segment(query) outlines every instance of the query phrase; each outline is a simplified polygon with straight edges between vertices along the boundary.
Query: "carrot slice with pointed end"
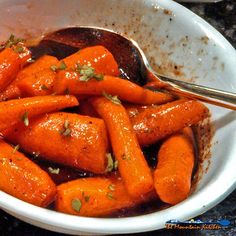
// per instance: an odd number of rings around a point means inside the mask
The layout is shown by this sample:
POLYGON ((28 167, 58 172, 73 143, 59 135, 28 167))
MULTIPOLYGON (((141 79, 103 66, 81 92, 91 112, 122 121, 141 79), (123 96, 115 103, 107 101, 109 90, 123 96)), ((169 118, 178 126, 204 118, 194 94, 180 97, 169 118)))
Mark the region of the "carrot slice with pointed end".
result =
POLYGON ((66 90, 70 90, 70 94, 77 95, 83 94, 94 95, 101 95, 105 92, 112 95, 116 95, 122 100, 140 104, 161 104, 173 100, 173 98, 171 95, 160 92, 154 92, 143 88, 127 80, 122 79, 117 77, 109 76, 104 76, 103 80, 99 81, 92 79, 86 82, 80 81, 79 76, 76 72, 72 71, 60 71, 57 75, 54 85, 54 91, 58 94, 63 94, 66 90))
POLYGON ((18 53, 16 52, 11 48, 7 48, 0 52, 0 91, 3 91, 15 78, 21 67, 21 60, 18 53))
POLYGON ((129 194, 134 197, 139 197, 148 193, 153 189, 153 181, 152 177, 151 172, 147 164, 143 154, 140 148, 136 137, 132 129, 132 127, 125 109, 122 105, 115 104, 106 98, 102 97, 98 97, 90 100, 90 101, 99 115, 103 118, 107 126, 111 141, 112 147, 115 157, 118 161, 118 168, 125 185, 127 189, 129 194))
POLYGON ((63 184, 59 185, 57 188, 57 198, 55 203, 57 211, 76 215, 97 217, 98 216, 105 216, 124 208, 133 207, 142 201, 139 200, 134 200, 127 194, 126 189, 121 179, 116 177, 103 178, 101 177, 93 177, 87 178, 80 179, 63 184))
POLYGON ((57 58, 52 56, 44 55, 36 61, 23 69, 19 72, 16 78, 5 90, 0 93, 0 99, 1 101, 8 100, 16 98, 23 96, 22 95, 20 88, 18 87, 18 83, 22 80, 28 81, 27 80, 35 81, 35 74, 36 74, 45 69, 49 69, 50 67, 51 66, 57 64, 58 62, 57 58))
POLYGON ((11 195, 20 199, 38 206, 46 207, 55 199, 56 195, 56 187, 51 179, 48 174, 41 169, 24 155, 2 140, 0 140, 0 189, 5 192, 11 195))
POLYGON ((0 131, 1 131, 21 121, 25 118, 30 118, 42 114, 50 112, 57 111, 64 108, 69 107, 78 106, 78 101, 74 96, 70 96, 41 96, 29 98, 17 99, 12 100, 4 102, 0 102, 0 131))
POLYGON ((162 105, 158 106, 152 106, 142 107, 132 106, 127 108, 128 113, 135 132, 137 136, 140 145, 144 146, 152 144, 163 138, 180 130, 187 126, 195 124, 204 119, 209 113, 208 108, 203 104, 197 101, 191 100, 186 100, 182 99, 184 100, 179 100, 162 105))
POLYGON ((188 197, 190 191, 191 183, 191 177, 193 169, 194 163, 194 149, 192 141, 192 137, 188 136, 191 134, 191 128, 185 128, 182 132, 173 135, 164 142, 161 147, 158 154, 158 163, 156 169, 154 173, 154 183, 156 191, 158 195, 162 201, 173 205, 178 203, 182 201, 188 197))
POLYGON ((20 80, 17 85, 21 92, 22 97, 37 96, 49 95, 52 94, 52 89, 56 74, 55 72, 48 68, 48 69, 41 70, 31 76, 29 76, 25 78, 20 80))
POLYGON ((23 124, 17 124, 3 132, 3 136, 8 140, 16 144, 20 144, 21 148, 28 153, 32 154, 34 152, 40 153, 40 157, 51 161, 97 173, 105 173, 107 165, 107 159, 106 154, 108 147, 107 135, 104 121, 100 119, 68 113, 60 112, 59 112, 46 115, 30 120, 30 124, 27 127, 23 124))
POLYGON ((119 74, 119 69, 117 64, 113 56, 105 47, 99 45, 97 46, 88 47, 83 49, 82 49, 76 53, 69 56, 63 59, 68 68, 76 68, 77 64, 90 66, 94 68, 96 73, 100 73, 106 75, 118 76, 119 74))

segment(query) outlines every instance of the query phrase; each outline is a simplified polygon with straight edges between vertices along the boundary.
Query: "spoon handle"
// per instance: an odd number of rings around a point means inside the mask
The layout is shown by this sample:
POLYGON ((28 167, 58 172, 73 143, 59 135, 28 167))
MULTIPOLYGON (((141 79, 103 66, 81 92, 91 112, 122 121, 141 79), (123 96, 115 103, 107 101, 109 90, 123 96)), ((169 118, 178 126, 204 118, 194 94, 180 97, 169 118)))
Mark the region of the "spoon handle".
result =
POLYGON ((202 101, 208 103, 219 106, 234 110, 236 110, 236 93, 229 92, 211 88, 205 86, 197 85, 190 83, 169 78, 166 77, 153 72, 156 77, 163 82, 165 82, 167 86, 166 85, 165 89, 177 95, 193 99, 197 99, 202 101))

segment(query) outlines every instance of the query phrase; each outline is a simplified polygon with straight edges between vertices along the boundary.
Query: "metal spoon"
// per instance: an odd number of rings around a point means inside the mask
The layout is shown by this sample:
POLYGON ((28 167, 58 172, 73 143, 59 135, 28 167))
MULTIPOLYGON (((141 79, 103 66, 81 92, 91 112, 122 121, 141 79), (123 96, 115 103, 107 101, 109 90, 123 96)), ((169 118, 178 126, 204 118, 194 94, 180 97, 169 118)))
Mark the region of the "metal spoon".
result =
POLYGON ((234 110, 236 110, 236 93, 229 92, 189 83, 177 80, 156 72, 152 69, 144 53, 136 42, 110 30, 102 28, 92 27, 77 27, 73 28, 67 28, 52 33, 46 36, 36 48, 31 49, 36 52, 40 47, 42 51, 47 50, 51 50, 50 53, 56 56, 62 57, 62 44, 65 49, 63 55, 67 52, 72 52, 85 47, 95 45, 103 45, 112 53, 119 64, 122 76, 133 81, 134 82, 143 85, 149 81, 146 80, 150 72, 156 80, 166 83, 164 89, 165 89, 176 95, 192 99, 196 99, 215 105, 234 110))

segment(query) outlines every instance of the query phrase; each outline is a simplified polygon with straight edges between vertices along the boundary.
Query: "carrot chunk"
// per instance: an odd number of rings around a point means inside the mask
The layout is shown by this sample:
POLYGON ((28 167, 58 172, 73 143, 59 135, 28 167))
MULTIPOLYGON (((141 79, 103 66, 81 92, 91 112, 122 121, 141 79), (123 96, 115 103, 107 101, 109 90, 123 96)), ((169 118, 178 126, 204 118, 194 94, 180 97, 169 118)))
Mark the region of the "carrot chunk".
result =
POLYGON ((116 95, 122 100, 134 103, 142 104, 146 105, 155 104, 161 104, 173 100, 173 98, 171 95, 160 92, 153 92, 147 89, 145 89, 127 80, 122 79, 117 77, 109 76, 104 76, 103 80, 98 81, 94 79, 90 79, 90 80, 86 82, 84 81, 80 81, 80 77, 77 72, 71 71, 60 71, 57 75, 54 85, 54 90, 57 94, 61 94, 65 93, 65 91, 69 90, 70 94, 77 95, 85 94, 90 95, 101 95, 105 92, 112 95, 116 95))
POLYGON ((56 187, 51 179, 48 174, 41 169, 24 155, 2 140, 0 140, 0 190, 29 203, 39 206, 44 207, 48 206, 56 197, 56 187))
POLYGON ((194 149, 192 141, 192 137, 188 135, 191 134, 191 128, 185 128, 182 132, 173 135, 166 140, 162 145, 159 151, 158 156, 158 163, 156 169, 154 173, 154 183, 156 191, 158 195, 162 201, 173 205, 178 203, 182 201, 188 197, 190 191, 191 183, 191 177, 194 164, 194 149))
POLYGON ((56 210, 62 212, 76 215, 85 216, 95 217, 100 216, 105 216, 113 213, 121 209, 135 206, 142 201, 139 200, 134 200, 127 194, 125 186, 120 178, 111 177, 107 178, 97 177, 90 177, 76 180, 63 184, 59 185, 57 188, 56 210))
POLYGON ((102 97, 91 99, 91 102, 97 112, 104 120, 107 126, 110 137, 112 147, 115 157, 118 161, 118 168, 127 190, 130 195, 134 197, 139 197, 148 193, 153 189, 153 181, 152 177, 151 172, 147 164, 143 154, 140 148, 136 137, 132 129, 132 127, 125 109, 121 104, 115 104, 111 101, 106 98, 102 97))
POLYGON ((50 112, 57 111, 64 108, 69 107, 77 106, 78 102, 76 98, 72 96, 41 96, 29 98, 17 99, 11 100, 4 102, 0 102, 0 132, 7 128, 19 122, 24 122, 25 126, 27 126, 31 117, 50 112))
POLYGON ((20 144, 21 148, 26 152, 32 154, 33 152, 40 153, 40 157, 51 161, 97 173, 105 173, 107 165, 107 159, 106 154, 108 147, 107 135, 104 121, 100 119, 69 113, 57 112, 59 113, 53 113, 30 120, 30 124, 27 127, 23 124, 17 124, 3 133, 4 137, 15 144, 20 144))
POLYGON ((163 138, 180 130, 187 126, 195 124, 204 119, 209 113, 208 108, 200 102, 192 100, 178 100, 163 105, 157 106, 149 106, 143 107, 131 106, 126 109, 128 113, 135 132, 137 136, 140 145, 144 146, 152 144, 163 138))

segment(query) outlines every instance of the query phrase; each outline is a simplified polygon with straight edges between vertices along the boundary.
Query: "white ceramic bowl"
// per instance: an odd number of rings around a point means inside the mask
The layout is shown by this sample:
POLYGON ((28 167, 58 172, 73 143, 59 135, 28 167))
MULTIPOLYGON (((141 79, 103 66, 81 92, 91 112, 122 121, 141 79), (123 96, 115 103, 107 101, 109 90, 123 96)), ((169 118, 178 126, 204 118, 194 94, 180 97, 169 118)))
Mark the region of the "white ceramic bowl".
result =
MULTIPOLYGON (((199 17, 175 2, 168 0, 89 0, 54 0, 48 1, 44 0, 38 1, 14 0, 0 0, 0 40, 5 40, 11 32, 18 36, 37 37, 49 31, 69 26, 90 25, 109 28, 127 35, 138 41, 153 65, 157 64, 167 69, 170 73, 173 72, 175 63, 182 66, 182 77, 193 78, 196 83, 236 92, 236 54, 235 50, 222 35, 199 17)), ((141 216, 115 219, 90 218, 68 215, 37 207, 21 201, 0 191, 0 207, 9 213, 27 222, 50 230, 72 234, 97 234, 142 232, 163 228, 166 221, 172 219, 185 220, 201 214, 214 206, 224 199, 236 186, 236 173, 235 169, 236 163, 236 132, 236 113, 222 108, 210 106, 212 117, 216 130, 213 142, 211 164, 208 172, 204 174, 196 189, 188 199, 168 209, 141 216)))

